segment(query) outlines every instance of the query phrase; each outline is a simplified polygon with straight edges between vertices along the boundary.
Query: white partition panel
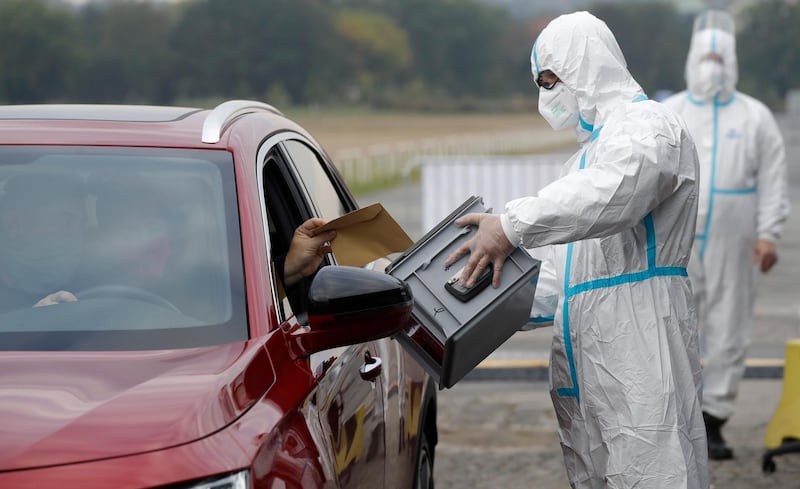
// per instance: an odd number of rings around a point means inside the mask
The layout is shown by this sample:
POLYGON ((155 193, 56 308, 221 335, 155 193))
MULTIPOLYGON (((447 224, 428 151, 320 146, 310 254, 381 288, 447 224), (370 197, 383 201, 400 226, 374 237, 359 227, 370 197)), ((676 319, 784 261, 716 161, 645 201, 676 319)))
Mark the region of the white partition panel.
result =
POLYGON ((422 213, 422 229, 423 233, 432 228, 462 203, 471 195, 483 196, 485 208, 491 208, 495 214, 502 212, 505 202, 517 198, 536 194, 539 190, 560 176, 562 166, 569 157, 569 154, 546 154, 542 155, 510 156, 465 156, 429 157, 421 159, 422 213))

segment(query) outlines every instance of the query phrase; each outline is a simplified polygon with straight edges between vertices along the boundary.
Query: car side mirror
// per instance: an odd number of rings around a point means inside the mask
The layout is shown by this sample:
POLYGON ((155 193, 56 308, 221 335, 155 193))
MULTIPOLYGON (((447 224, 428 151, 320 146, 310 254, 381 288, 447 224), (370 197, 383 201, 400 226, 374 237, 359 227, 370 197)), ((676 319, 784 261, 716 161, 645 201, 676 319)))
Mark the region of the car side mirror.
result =
POLYGON ((355 344, 391 336, 409 325, 413 303, 412 291, 404 281, 377 271, 347 266, 327 266, 320 269, 312 280, 308 295, 308 310, 309 326, 293 329, 288 336, 293 352, 300 357, 306 357, 313 353, 340 346, 355 344))

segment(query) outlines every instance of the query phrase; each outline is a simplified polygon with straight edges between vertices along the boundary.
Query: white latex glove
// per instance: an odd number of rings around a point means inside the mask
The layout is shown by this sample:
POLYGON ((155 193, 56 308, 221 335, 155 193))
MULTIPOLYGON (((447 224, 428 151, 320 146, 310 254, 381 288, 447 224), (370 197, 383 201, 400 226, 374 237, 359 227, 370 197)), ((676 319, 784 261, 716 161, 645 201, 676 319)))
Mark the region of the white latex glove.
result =
POLYGON ((52 293, 41 299, 32 307, 39 307, 52 305, 61 303, 66 302, 74 302, 78 300, 76 296, 70 292, 63 290, 57 291, 59 292, 52 293))
POLYGON ((444 264, 447 268, 465 255, 470 254, 460 279, 466 288, 473 286, 482 271, 489 266, 493 266, 493 275, 492 284, 496 289, 499 285, 502 268, 506 257, 512 253, 515 248, 506 236, 501 224, 500 216, 487 213, 471 213, 456 220, 456 224, 463 226, 474 225, 478 227, 476 234, 450 255, 444 264))

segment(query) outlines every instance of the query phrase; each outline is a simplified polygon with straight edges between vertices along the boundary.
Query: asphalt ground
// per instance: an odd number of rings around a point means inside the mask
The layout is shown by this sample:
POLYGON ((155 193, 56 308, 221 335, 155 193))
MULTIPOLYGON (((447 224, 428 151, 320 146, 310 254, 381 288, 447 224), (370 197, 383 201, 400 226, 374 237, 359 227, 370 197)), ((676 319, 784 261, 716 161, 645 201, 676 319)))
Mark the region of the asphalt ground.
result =
MULTIPOLYGON (((439 411, 437 420, 439 435, 435 464, 435 482, 437 489, 487 488, 522 489, 564 489, 569 487, 557 435, 557 423, 550 400, 547 383, 542 381, 462 381, 450 389, 439 392, 439 411)), ((781 379, 746 379, 742 385, 736 411, 724 429, 725 437, 736 453, 733 461, 712 461, 709 465, 713 489, 800 488, 800 454, 791 454, 775 457, 776 471, 768 475, 762 471, 765 429, 781 396, 782 386, 781 379)))
MULTIPOLYGON (((545 328, 515 334, 454 387, 439 392, 439 412, 437 420, 440 435, 435 472, 436 488, 490 487, 552 489, 568 487, 557 435, 557 424, 550 400, 546 379, 552 329, 545 328)), ((784 488, 800 489, 800 452, 774 457, 778 469, 767 475, 762 470, 765 430, 782 397, 797 399, 800 393, 784 392, 783 369, 787 340, 800 338, 800 285, 796 271, 800 269, 800 121, 799 117, 777 117, 786 142, 792 212, 779 245, 779 264, 760 280, 756 305, 753 343, 748 353, 746 374, 739 395, 735 412, 722 431, 735 453, 734 461, 710 462, 712 484, 715 489, 784 488)), ((358 198, 361 206, 380 201, 413 239, 421 238, 421 191, 419 183, 410 180, 397 187, 358 198)))

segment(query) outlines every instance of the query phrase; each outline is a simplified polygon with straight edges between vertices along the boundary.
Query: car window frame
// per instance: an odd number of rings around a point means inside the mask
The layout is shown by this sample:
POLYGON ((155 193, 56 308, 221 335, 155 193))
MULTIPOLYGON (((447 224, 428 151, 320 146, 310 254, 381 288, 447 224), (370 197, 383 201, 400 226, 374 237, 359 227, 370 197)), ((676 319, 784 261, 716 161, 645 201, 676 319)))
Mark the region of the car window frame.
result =
POLYGON ((319 217, 325 214, 319 203, 319 199, 315 198, 311 193, 307 180, 299 170, 299 165, 295 159, 293 150, 287 146, 287 142, 295 142, 299 143, 305 147, 313 154, 323 173, 327 178, 340 202, 345 213, 358 209, 357 203, 340 177, 333 172, 334 165, 326 158, 306 139, 301 137, 283 139, 279 144, 288 158, 292 161, 291 169, 294 173, 296 179, 300 182, 306 196, 306 200, 312 203, 315 210, 315 215, 319 217))
MULTIPOLYGON (((271 223, 264 186, 264 170, 271 158, 271 153, 276 152, 280 159, 278 164, 283 166, 279 168, 292 196, 302 202, 294 202, 299 208, 303 220, 313 217, 320 217, 322 213, 317 202, 310 193, 306 184, 297 168, 289 150, 284 143, 291 140, 301 142, 314 153, 320 165, 335 189, 347 212, 358 209, 357 203, 339 176, 332 170, 333 164, 316 144, 301 134, 288 130, 271 135, 263 141, 258 150, 256 159, 259 201, 263 225, 264 238, 268 248, 268 259, 269 273, 272 281, 271 288, 273 303, 273 311, 280 325, 297 317, 296 310, 289 315, 284 314, 278 288, 275 278, 279 276, 275 267, 273 252, 274 246, 269 231, 271 223)), ((335 255, 329 254, 322 263, 336 265, 335 255)))

